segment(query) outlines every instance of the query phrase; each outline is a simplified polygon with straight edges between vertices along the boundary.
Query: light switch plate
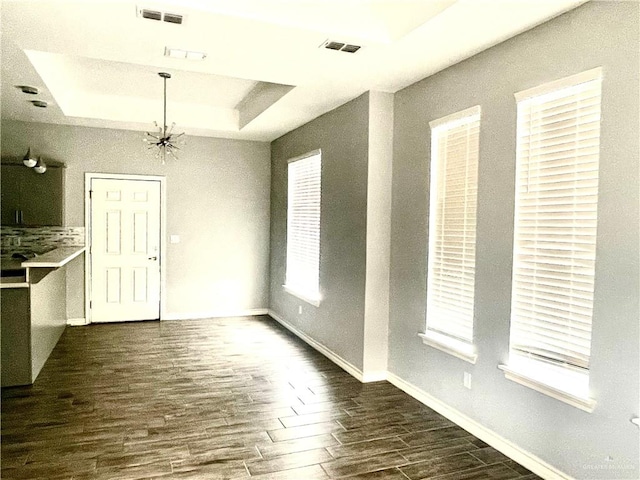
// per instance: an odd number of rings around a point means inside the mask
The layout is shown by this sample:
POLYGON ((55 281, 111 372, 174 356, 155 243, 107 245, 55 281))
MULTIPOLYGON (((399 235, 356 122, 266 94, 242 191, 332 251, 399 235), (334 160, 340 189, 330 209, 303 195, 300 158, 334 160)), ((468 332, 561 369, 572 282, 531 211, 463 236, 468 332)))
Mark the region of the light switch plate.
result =
POLYGON ((171 244, 175 244, 180 243, 180 236, 178 235, 170 235, 170 242, 171 244))

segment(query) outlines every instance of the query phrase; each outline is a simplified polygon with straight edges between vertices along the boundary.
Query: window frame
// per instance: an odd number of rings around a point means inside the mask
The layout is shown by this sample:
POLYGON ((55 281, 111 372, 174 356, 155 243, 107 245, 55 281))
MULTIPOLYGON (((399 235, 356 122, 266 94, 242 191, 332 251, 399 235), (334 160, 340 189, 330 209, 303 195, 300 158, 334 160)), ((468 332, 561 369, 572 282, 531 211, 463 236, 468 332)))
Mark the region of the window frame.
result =
MULTIPOLYGON (((563 359, 560 352, 551 352, 546 356, 536 351, 535 340, 531 339, 529 347, 524 348, 519 344, 514 349, 514 338, 516 330, 530 324, 531 336, 536 332, 548 332, 551 328, 538 325, 542 320, 516 320, 515 316, 519 310, 517 303, 528 290, 521 284, 527 281, 516 278, 526 265, 517 259, 527 251, 519 245, 519 238, 523 236, 526 229, 519 216, 525 207, 520 204, 525 201, 525 194, 519 193, 520 185, 520 170, 526 167, 527 177, 532 169, 532 164, 538 168, 542 160, 532 161, 533 156, 522 157, 522 142, 531 142, 532 135, 520 132, 525 113, 523 109, 527 108, 530 122, 533 109, 526 104, 536 99, 549 108, 545 99, 560 98, 563 91, 573 91, 565 98, 577 98, 581 89, 585 89, 592 82, 598 82, 593 86, 597 91, 597 153, 593 162, 597 162, 595 177, 595 201, 595 206, 589 211, 594 217, 590 219, 596 226, 593 235, 593 242, 586 244, 593 252, 593 258, 586 258, 594 264, 589 277, 591 284, 590 310, 588 338, 591 344, 595 275, 595 253, 597 241, 597 205, 601 130, 602 68, 597 68, 538 86, 515 94, 518 121, 517 132, 514 233, 512 284, 512 301, 510 318, 509 359, 507 363, 499 366, 507 378, 528 387, 588 412, 594 411, 596 403, 589 395, 589 368, 590 348, 587 357, 586 364, 583 359, 570 357, 568 352, 563 359)), ((582 161, 575 160, 580 156, 576 153, 573 155, 559 156, 558 160, 567 159, 565 163, 560 163, 559 168, 574 168, 577 175, 581 175, 577 181, 587 182, 591 178, 579 169, 582 161)), ((562 278, 550 295, 559 295, 571 290, 569 281, 562 278)), ((576 128, 583 124, 583 113, 579 106, 569 112, 575 112, 576 128)), ((561 235, 554 232, 546 235, 554 235, 566 243, 576 244, 568 237, 575 237, 575 233, 561 235)), ((572 227, 581 222, 574 209, 570 218, 565 220, 568 224, 572 221, 572 227)), ((569 319, 557 325, 561 328, 571 330, 574 320, 569 319)), ((563 343, 572 337, 570 333, 551 338, 563 343)), ((572 143, 577 145, 576 149, 584 147, 585 142, 576 136, 572 143)), ((541 204, 549 193, 543 193, 533 198, 541 204)), ((536 236, 532 248, 538 250, 536 246, 545 242, 536 236)), ((582 197, 575 192, 569 199, 574 203, 582 197)), ((542 219, 549 221, 557 211, 553 210, 542 219)), ((534 273, 527 277, 530 283, 537 278, 534 273)), ((556 207, 560 209, 558 201, 549 204, 552 209, 556 207)), ((548 178, 551 173, 541 173, 539 178, 548 178)), ((542 141, 552 138, 548 132, 549 137, 539 134, 542 141)), ((574 253, 577 249, 573 246, 570 252, 574 253)), ((532 260, 533 265, 539 265, 536 260, 532 260)), ((534 281, 533 291, 538 291, 534 281)), ((578 258, 576 253, 569 258, 578 258)), ((572 302, 574 298, 570 296, 568 302, 572 302)), ((535 182, 534 186, 543 185, 535 182)), ((590 140, 596 137, 586 137, 590 140)))
POLYGON ((288 293, 318 308, 322 300, 320 289, 320 249, 321 223, 322 183, 322 153, 320 148, 304 154, 287 160, 287 211, 285 261, 285 280, 282 288, 288 293), (291 268, 293 256, 290 249, 293 243, 291 238, 294 201, 292 197, 291 171, 291 166, 298 162, 314 159, 315 157, 320 164, 316 166, 319 170, 317 181, 317 204, 318 208, 317 225, 317 258, 315 267, 315 280, 317 283, 317 290, 313 292, 306 288, 291 281, 291 268))
MULTIPOLYGON (((477 355, 473 340, 475 296, 475 268, 477 260, 475 253, 477 226, 477 207, 478 175, 480 152, 480 135, 481 107, 477 105, 435 120, 429 123, 431 131, 431 146, 429 204, 429 224, 427 256, 427 290, 425 314, 425 331, 418 334, 425 344, 475 365, 477 355), (442 282, 442 271, 437 276, 434 268, 435 262, 444 263, 442 257, 438 255, 445 247, 436 248, 436 242, 445 236, 445 218, 440 216, 448 197, 440 191, 439 182, 447 180, 438 176, 442 171, 440 151, 443 147, 442 142, 449 140, 448 133, 463 126, 477 130, 477 143, 471 147, 476 155, 469 154, 469 144, 464 159, 466 169, 470 166, 475 169, 473 175, 475 195, 471 220, 467 217, 468 195, 467 191, 468 171, 466 170, 462 177, 465 184, 465 197, 462 203, 464 210, 464 232, 466 242, 466 223, 473 220, 473 231, 472 240, 474 244, 472 282, 470 305, 466 305, 471 311, 468 318, 464 318, 462 329, 470 329, 470 336, 456 336, 452 329, 442 328, 442 320, 430 324, 430 318, 434 318, 437 299, 433 289, 447 288, 447 284, 442 282)), ((464 266, 469 254, 464 253, 459 256, 464 266)), ((468 129, 465 136, 467 143, 471 137, 468 129)), ((458 280, 464 275, 462 270, 458 276, 458 280)))

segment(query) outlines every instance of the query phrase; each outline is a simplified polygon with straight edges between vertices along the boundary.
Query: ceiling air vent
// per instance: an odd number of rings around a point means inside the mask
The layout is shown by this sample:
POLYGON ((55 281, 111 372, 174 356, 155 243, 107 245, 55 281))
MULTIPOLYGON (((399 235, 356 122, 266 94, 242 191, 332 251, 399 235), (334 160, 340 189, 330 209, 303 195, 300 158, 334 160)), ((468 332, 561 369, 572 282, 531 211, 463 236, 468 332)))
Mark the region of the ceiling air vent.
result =
POLYGON ((320 48, 322 48, 350 53, 354 53, 358 51, 361 47, 361 46, 349 44, 344 43, 330 40, 327 40, 320 45, 320 48))
POLYGON ((362 47, 356 45, 346 44, 341 50, 341 51, 349 53, 354 53, 360 49, 362 47))
POLYGON ((158 20, 158 21, 162 19, 162 13, 158 11, 151 10, 145 9, 141 9, 141 14, 142 18, 154 20, 158 20))
POLYGON ((168 23, 177 24, 182 24, 184 19, 183 15, 152 9, 140 7, 136 7, 137 15, 142 18, 147 19, 158 21, 163 21, 168 23))
POLYGON ((331 41, 330 41, 326 43, 325 48, 333 50, 340 50, 346 45, 343 43, 331 41))
POLYGON ((182 24, 183 17, 181 15, 169 13, 165 13, 163 19, 165 22, 178 24, 182 24))

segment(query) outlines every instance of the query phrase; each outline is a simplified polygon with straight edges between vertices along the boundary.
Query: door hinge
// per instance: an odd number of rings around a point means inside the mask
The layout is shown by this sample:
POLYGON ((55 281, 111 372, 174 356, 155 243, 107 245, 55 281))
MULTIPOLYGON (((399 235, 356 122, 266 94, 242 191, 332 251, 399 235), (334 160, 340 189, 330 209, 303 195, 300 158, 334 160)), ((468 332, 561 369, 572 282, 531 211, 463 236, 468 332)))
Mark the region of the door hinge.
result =
POLYGON ((90 200, 92 197, 92 195, 93 191, 91 190, 90 189, 89 194, 90 200))

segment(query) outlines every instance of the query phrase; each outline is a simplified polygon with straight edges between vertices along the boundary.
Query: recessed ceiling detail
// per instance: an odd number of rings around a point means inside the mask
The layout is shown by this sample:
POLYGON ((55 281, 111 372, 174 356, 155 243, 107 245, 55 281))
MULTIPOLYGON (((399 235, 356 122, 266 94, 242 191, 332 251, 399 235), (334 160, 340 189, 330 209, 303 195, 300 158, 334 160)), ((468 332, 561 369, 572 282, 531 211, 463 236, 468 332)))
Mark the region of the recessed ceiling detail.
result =
POLYGON ((172 119, 189 135, 264 141, 271 141, 369 91, 395 92, 580 5, 587 0, 524 1, 520 0, 440 0, 418 1, 378 0, 132 0, 102 1, 52 0, 40 1, 2 0, 0 23, 1 84, 11 86, 38 86, 38 95, 26 95, 17 88, 1 88, 2 119, 145 131, 162 115, 162 85, 157 80, 157 71, 172 73, 171 94, 167 100, 172 119), (188 59, 188 52, 206 52, 206 61, 180 61, 176 57, 188 59), (48 108, 34 109, 28 98, 48 102, 48 108), (166 46, 177 50, 165 57, 166 46), (335 43, 328 49, 323 45, 329 41, 335 43))
MULTIPOLYGON (((83 120, 87 119, 104 120, 132 125, 128 128, 137 129, 144 125, 146 131, 162 111, 162 104, 159 100, 163 88, 151 81, 158 75, 151 67, 36 51, 26 51, 33 68, 38 72, 65 116, 83 120), (125 76, 131 80, 127 82, 116 81, 121 76, 125 76)), ((179 74, 172 79, 171 94, 168 103, 172 119, 189 134, 205 126, 220 132, 234 133, 240 131, 292 90, 293 86, 171 69, 179 74)))

